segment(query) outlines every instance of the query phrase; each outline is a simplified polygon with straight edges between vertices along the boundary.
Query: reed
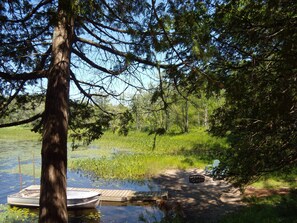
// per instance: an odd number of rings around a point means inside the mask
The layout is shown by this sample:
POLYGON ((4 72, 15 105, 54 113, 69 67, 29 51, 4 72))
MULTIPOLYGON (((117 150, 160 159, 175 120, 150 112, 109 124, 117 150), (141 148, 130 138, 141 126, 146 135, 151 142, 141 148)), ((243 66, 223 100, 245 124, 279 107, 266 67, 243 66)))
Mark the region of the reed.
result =
POLYGON ((224 149, 227 145, 224 139, 212 138, 203 128, 193 129, 188 134, 173 134, 158 136, 156 142, 156 147, 153 151, 153 136, 143 132, 132 132, 127 136, 119 136, 110 132, 105 132, 101 139, 93 143, 93 146, 97 146, 97 149, 92 149, 90 152, 94 158, 86 158, 80 157, 83 152, 78 150, 70 153, 71 158, 68 163, 69 168, 77 170, 85 171, 97 177, 108 179, 144 180, 156 175, 166 169, 173 168, 185 169, 190 168, 203 168, 207 163, 205 158, 210 150, 219 148, 224 149), (110 151, 109 155, 107 151, 110 151))
POLYGON ((143 153, 141 154, 120 154, 110 157, 103 157, 99 159, 94 158, 82 159, 74 159, 70 160, 69 165, 70 168, 75 169, 86 171, 94 176, 106 179, 136 180, 144 180, 149 179, 154 176, 166 169, 170 168, 174 168, 185 169, 191 167, 197 167, 195 168, 203 167, 205 164, 194 157, 187 157, 180 155, 174 155, 155 153, 143 153))

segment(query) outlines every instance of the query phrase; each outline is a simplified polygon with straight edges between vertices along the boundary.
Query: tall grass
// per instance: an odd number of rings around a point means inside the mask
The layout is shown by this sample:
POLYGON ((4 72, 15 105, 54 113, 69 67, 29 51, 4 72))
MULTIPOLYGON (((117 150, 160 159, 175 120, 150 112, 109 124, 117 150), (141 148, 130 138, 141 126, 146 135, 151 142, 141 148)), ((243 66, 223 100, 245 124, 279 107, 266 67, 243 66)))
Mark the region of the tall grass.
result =
MULTIPOLYGON (((193 129, 190 133, 184 134, 168 135, 158 136, 156 142, 156 147, 153 151, 154 136, 150 136, 146 133, 142 132, 132 132, 127 136, 119 136, 110 132, 106 132, 101 139, 92 144, 98 146, 99 150, 92 150, 93 157, 98 158, 78 158, 69 160, 69 167, 72 169, 79 169, 85 171, 102 178, 108 178, 142 180, 149 178, 169 168, 175 168, 184 169, 192 167, 199 168, 203 168, 206 164, 203 154, 208 154, 209 150, 221 148, 222 149, 227 146, 226 142, 222 139, 211 137, 205 130, 201 129, 193 129), (109 155, 105 154, 107 150, 118 152, 109 155)), ((73 154, 81 156, 81 151, 74 151, 73 154)))
POLYGON ((70 168, 79 169, 86 171, 98 177, 108 179, 118 179, 137 180, 141 180, 148 179, 166 169, 170 168, 174 168, 185 169, 191 167, 203 167, 205 164, 194 157, 187 157, 180 155, 174 155, 155 153, 143 153, 139 154, 122 154, 116 155, 112 157, 93 158, 83 159, 74 159, 70 160, 69 165, 70 168))
MULTIPOLYGON (((198 128, 194 129, 191 129, 189 133, 181 134, 168 134, 157 136, 156 141, 156 147, 154 151, 159 151, 175 153, 185 150, 190 151, 194 149, 207 150, 211 148, 223 148, 228 146, 225 139, 213 137, 208 134, 204 128, 198 128)), ((102 148, 116 148, 127 149, 135 151, 153 151, 154 135, 149 135, 145 132, 130 132, 128 136, 120 136, 109 131, 107 131, 100 139, 94 142, 94 145, 97 145, 102 148)))

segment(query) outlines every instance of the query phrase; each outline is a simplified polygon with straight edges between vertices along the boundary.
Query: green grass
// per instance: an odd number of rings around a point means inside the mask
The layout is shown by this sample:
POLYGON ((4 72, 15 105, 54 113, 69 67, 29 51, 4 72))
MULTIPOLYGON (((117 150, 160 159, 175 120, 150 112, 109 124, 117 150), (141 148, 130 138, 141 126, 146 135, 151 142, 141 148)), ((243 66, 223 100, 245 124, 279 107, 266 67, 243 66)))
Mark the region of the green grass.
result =
MULTIPOLYGON (((203 129, 192 129, 188 134, 174 134, 157 136, 156 143, 156 149, 152 149, 154 140, 154 136, 144 132, 130 132, 128 136, 120 136, 108 131, 103 135, 101 139, 97 140, 89 146, 92 148, 82 147, 77 150, 73 151, 69 147, 68 158, 69 168, 87 171, 98 177, 109 179, 126 179, 143 180, 159 173, 168 168, 177 168, 184 169, 192 167, 198 168, 202 168, 209 162, 203 158, 208 157, 209 150, 214 150, 219 148, 223 148, 227 146, 224 140, 212 137, 203 129)), ((40 136, 30 131, 30 129, 25 127, 12 127, 10 128, 0 129, 0 139, 13 149, 12 151, 3 151, 2 156, 21 157, 21 162, 29 161, 29 164, 21 164, 22 174, 29 175, 33 173, 32 166, 33 152, 37 158, 42 145, 32 145, 25 142, 28 141, 37 141, 40 136), (16 141, 24 141, 19 144, 13 143, 16 141)), ((5 172, 14 173, 18 173, 18 166, 11 169, 5 169, 5 172)), ((40 177, 40 167, 36 165, 36 177, 40 177)))
POLYGON ((292 223, 297 222, 297 194, 296 190, 286 195, 275 195, 263 198, 256 198, 254 197, 246 200, 248 207, 243 208, 238 212, 233 213, 226 216, 219 222, 223 223, 255 223, 253 222, 262 223, 276 223, 280 222, 287 223, 292 223))
POLYGON ((292 168, 290 173, 280 172, 274 173, 264 176, 261 178, 256 182, 251 185, 252 186, 259 189, 264 188, 271 189, 275 189, 283 187, 292 188, 297 188, 297 169, 292 168))
POLYGON ((166 169, 173 168, 185 169, 193 167, 198 168, 203 168, 208 162, 204 159, 211 150, 215 150, 219 148, 223 148, 227 146, 224 140, 212 137, 206 133, 204 129, 193 129, 190 133, 184 134, 168 135, 158 136, 156 142, 156 147, 153 151, 153 144, 154 136, 150 136, 146 133, 142 132, 132 132, 127 136, 119 136, 110 132, 106 132, 101 139, 93 143, 98 149, 88 150, 88 157, 97 157, 95 158, 80 158, 83 154, 87 154, 85 150, 78 150, 69 153, 73 158, 69 160, 69 167, 72 169, 78 169, 89 172, 95 176, 108 179, 117 179, 142 180, 147 179, 161 172, 166 169), (117 152, 112 154, 113 150, 117 152))
MULTIPOLYGON (((212 137, 206 132, 204 128, 198 128, 196 129, 191 129, 189 133, 183 134, 172 134, 167 135, 157 136, 156 142, 156 146, 155 151, 159 151, 175 153, 185 150, 190 151, 196 149, 204 150, 208 150, 209 148, 226 147, 227 145, 226 141, 223 139, 212 137)), ((153 149, 154 135, 149 135, 145 132, 130 132, 128 136, 120 136, 108 131, 104 133, 101 139, 97 140, 93 144, 98 146, 102 148, 116 148, 127 149, 135 151, 152 151, 153 149)))
POLYGON ((116 155, 112 157, 105 157, 94 159, 74 159, 70 160, 69 165, 70 168, 79 169, 89 172, 98 177, 108 179, 116 179, 139 180, 143 180, 148 179, 166 169, 170 168, 174 168, 185 169, 191 167, 201 168, 205 166, 205 163, 196 159, 195 157, 187 157, 180 155, 173 155, 156 153, 152 153, 129 154, 122 154, 116 155))
POLYGON ((0 139, 7 140, 39 140, 40 138, 40 134, 32 132, 30 128, 28 127, 21 126, 18 126, 14 127, 0 128, 0 139))
POLYGON ((253 187, 261 189, 261 188, 274 189, 287 187, 285 188, 297 188, 297 177, 295 174, 294 180, 287 180, 280 178, 270 177, 272 178, 266 177, 265 179, 261 179, 258 181, 252 184, 253 187))

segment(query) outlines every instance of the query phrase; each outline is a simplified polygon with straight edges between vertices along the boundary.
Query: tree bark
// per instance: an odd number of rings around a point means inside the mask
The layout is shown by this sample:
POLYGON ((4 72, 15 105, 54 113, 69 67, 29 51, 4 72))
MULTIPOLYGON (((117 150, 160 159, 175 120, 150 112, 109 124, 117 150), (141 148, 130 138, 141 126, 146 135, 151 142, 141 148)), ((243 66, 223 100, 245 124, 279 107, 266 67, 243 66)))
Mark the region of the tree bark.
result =
POLYGON ((52 60, 50 68, 48 72, 48 86, 46 96, 44 119, 43 127, 42 156, 40 199, 39 222, 56 223, 56 222, 63 223, 68 221, 67 206, 66 184, 67 164, 67 143, 68 121, 69 99, 70 64, 71 48, 73 36, 73 16, 70 11, 71 0, 60 0, 59 2, 57 19, 54 30, 52 48, 52 60))

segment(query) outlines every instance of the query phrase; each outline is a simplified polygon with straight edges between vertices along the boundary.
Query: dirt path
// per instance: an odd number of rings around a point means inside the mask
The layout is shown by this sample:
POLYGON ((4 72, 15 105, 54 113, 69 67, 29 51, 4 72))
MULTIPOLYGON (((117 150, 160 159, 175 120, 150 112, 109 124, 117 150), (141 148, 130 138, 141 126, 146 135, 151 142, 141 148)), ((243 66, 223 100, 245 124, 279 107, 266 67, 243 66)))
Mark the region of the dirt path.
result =
POLYGON ((173 169, 171 170, 166 170, 165 172, 154 178, 155 182, 160 185, 161 189, 167 190, 169 193, 169 204, 174 207, 180 207, 187 222, 191 223, 194 222, 216 222, 224 215, 235 210, 244 205, 241 201, 242 196, 239 190, 236 189, 226 182, 222 180, 214 180, 206 175, 205 182, 193 184, 189 182, 189 175, 195 173, 202 174, 204 170, 183 170, 173 169))

